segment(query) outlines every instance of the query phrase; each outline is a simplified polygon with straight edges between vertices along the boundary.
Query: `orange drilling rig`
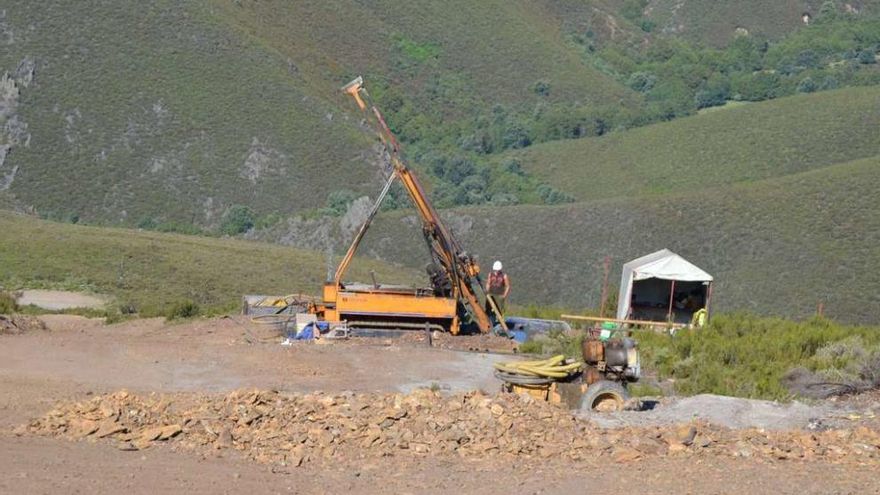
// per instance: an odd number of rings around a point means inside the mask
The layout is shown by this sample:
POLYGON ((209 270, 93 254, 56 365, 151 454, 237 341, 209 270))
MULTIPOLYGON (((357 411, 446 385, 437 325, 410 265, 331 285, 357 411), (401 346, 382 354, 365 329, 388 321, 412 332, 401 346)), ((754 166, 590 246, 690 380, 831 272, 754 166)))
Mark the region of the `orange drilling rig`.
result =
POLYGON ((468 323, 484 334, 493 328, 492 319, 482 302, 486 301, 499 325, 506 331, 505 319, 491 298, 487 299, 476 260, 459 245, 432 205, 419 181, 402 159, 400 146, 381 113, 372 102, 361 76, 341 88, 343 92, 352 97, 369 122, 373 125, 390 158, 392 171, 372 208, 336 270, 334 277, 324 285, 321 301, 311 304, 310 311, 320 319, 333 324, 345 323, 350 329, 430 329, 447 331, 457 335, 468 323), (422 224, 422 232, 432 259, 427 268, 431 288, 414 288, 398 286, 344 282, 344 276, 364 236, 392 185, 398 179, 411 198, 422 224))

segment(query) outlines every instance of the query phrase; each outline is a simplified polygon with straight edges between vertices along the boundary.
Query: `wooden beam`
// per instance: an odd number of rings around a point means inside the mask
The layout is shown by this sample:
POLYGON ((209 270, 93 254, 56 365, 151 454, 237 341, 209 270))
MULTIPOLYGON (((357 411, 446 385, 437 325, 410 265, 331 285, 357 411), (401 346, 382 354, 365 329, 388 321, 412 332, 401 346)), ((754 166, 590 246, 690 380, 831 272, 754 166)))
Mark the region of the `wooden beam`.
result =
POLYGON ((588 316, 562 314, 561 319, 600 322, 612 322, 622 324, 626 324, 642 326, 661 326, 669 328, 679 328, 687 326, 687 325, 679 323, 672 323, 660 321, 638 320, 607 318, 588 316))

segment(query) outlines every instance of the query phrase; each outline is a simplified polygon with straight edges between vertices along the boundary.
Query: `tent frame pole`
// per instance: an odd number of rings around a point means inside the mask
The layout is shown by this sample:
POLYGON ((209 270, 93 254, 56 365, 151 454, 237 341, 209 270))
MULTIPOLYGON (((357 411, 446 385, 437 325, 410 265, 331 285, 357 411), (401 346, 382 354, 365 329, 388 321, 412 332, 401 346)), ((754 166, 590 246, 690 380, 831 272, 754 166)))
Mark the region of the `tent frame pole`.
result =
POLYGON ((672 313, 673 301, 675 289, 675 280, 671 280, 671 284, 669 302, 667 318, 667 321, 670 322, 672 321, 672 313))
POLYGON ((708 284, 707 289, 706 302, 705 306, 706 312, 706 322, 708 323, 711 317, 711 310, 710 308, 712 299, 714 282, 710 281, 708 284))

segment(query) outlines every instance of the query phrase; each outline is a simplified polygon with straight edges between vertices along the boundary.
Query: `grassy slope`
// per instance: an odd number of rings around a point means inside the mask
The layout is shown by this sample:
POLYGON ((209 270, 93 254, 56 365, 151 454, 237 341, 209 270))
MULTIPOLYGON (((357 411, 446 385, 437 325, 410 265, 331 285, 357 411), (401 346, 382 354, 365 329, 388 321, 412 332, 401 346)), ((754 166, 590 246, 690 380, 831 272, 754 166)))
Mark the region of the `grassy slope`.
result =
POLYGON ((372 2, 355 2, 351 0, 306 0, 293 3, 279 0, 242 2, 240 7, 225 1, 213 1, 231 22, 283 55, 302 63, 315 82, 333 90, 340 81, 361 73, 387 78, 397 75, 396 84, 403 84, 409 92, 427 96, 439 81, 453 85, 443 89, 456 94, 442 103, 463 108, 471 104, 510 103, 527 106, 541 100, 529 87, 540 79, 551 81, 551 98, 595 103, 634 97, 631 92, 585 63, 564 37, 557 17, 539 4, 523 0, 488 0, 480 2, 457 0, 446 2, 387 0, 372 2), (418 63, 402 54, 400 38, 419 45, 434 45, 436 55, 418 63), (412 64, 406 77, 401 77, 401 64, 412 64))
POLYGON ((635 94, 585 63, 563 34, 557 18, 527 0, 449 3, 388 1, 363 3, 350 0, 284 2, 207 0, 182 3, 165 0, 147 2, 90 0, 77 3, 12 1, 5 9, 4 25, 12 34, 0 55, 0 71, 13 71, 27 57, 36 63, 34 83, 22 89, 17 113, 31 135, 30 146, 15 146, 2 172, 20 165, 11 189, 22 203, 62 218, 74 214, 85 220, 134 224, 147 217, 212 226, 231 204, 249 204, 259 213, 290 212, 323 206, 329 192, 343 188, 368 192, 378 174, 370 148, 372 142, 350 117, 351 103, 335 92, 340 85, 359 73, 390 82, 424 110, 445 108, 452 121, 478 107, 488 110, 497 102, 529 110, 542 98, 529 88, 540 79, 551 81, 551 100, 608 105, 634 101, 635 94), (259 177, 248 179, 247 159, 258 162, 259 177), (420 60, 424 47, 436 55, 420 60))
MULTIPOLYGON (((803 25, 801 17, 804 12, 809 12, 815 19, 824 0, 651 0, 646 11, 650 19, 657 21, 657 31, 677 33, 715 46, 724 45, 734 37, 736 29, 740 27, 747 29, 752 35, 776 39, 803 25)), ((877 0, 854 0, 845 2, 860 8, 864 12, 877 12, 880 4, 877 0)), ((844 2, 837 2, 841 6, 844 2)))
POLYGON ((21 165, 11 189, 23 203, 34 205, 40 210, 79 214, 82 218, 134 222, 148 216, 209 224, 232 203, 249 203, 261 211, 277 209, 283 211, 323 204, 325 194, 340 187, 328 171, 346 172, 355 184, 366 181, 376 173, 362 158, 366 142, 353 126, 324 118, 334 107, 301 91, 283 59, 237 38, 204 6, 167 1, 147 2, 17 2, 6 8, 6 22, 15 32, 15 41, 0 54, 0 67, 12 69, 26 56, 36 61, 35 82, 21 90, 19 113, 32 135, 29 147, 15 147, 8 161, 21 165), (253 153, 264 155, 266 166, 253 183, 244 176, 246 158, 253 153))
MULTIPOLYGON (((280 294, 299 293, 318 294, 327 274, 327 258, 321 253, 260 243, 109 228, 87 227, 43 221, 0 211, 0 285, 9 288, 44 287, 94 291, 113 295, 118 303, 134 304, 142 313, 154 314, 183 299, 190 299, 210 309, 235 309, 243 294, 280 294)), ((352 280, 369 280, 369 271, 374 270, 379 281, 414 283, 420 280, 414 272, 370 260, 355 260, 350 271, 352 280)))
POLYGON ((693 190, 786 175, 828 165, 880 154, 880 142, 877 131, 880 126, 880 88, 868 87, 802 95, 726 109, 602 137, 541 144, 511 155, 520 159, 525 169, 581 200, 693 190))
MULTIPOLYGON (((612 256, 615 266, 611 282, 616 285, 621 263, 661 248, 673 249, 716 276, 717 309, 742 309, 787 316, 806 316, 814 312, 818 300, 825 301, 827 315, 848 321, 875 322, 880 311, 880 272, 870 268, 880 264, 880 194, 880 156, 794 175, 693 194, 631 200, 618 199, 551 207, 530 206, 460 210, 451 215, 450 223, 470 252, 477 254, 485 264, 497 257, 503 260, 512 276, 514 303, 552 303, 575 307, 596 307, 599 296, 602 258, 612 256)), ((424 248, 398 216, 383 217, 369 237, 363 253, 420 266, 424 261, 424 248)))

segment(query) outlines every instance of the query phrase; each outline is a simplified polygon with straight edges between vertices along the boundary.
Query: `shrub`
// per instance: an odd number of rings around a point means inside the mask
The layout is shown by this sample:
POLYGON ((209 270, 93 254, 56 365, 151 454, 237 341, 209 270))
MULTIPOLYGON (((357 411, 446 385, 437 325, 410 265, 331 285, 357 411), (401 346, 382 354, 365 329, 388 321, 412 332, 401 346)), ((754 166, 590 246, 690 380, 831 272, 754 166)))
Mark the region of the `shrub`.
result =
POLYGON ((151 217, 145 217, 139 221, 136 226, 138 229, 149 230, 156 230, 158 226, 156 220, 151 217))
POLYGON ((220 232, 225 235, 234 235, 246 232, 254 227, 255 220, 255 216, 253 212, 249 207, 241 205, 234 205, 227 210, 222 219, 220 227, 220 232))
POLYGON ((502 139, 502 146, 506 149, 510 148, 515 149, 527 147, 531 144, 531 138, 528 132, 524 126, 518 123, 513 123, 504 132, 502 139))
POLYGON ((512 193, 497 193, 492 196, 490 201, 493 206, 508 206, 515 205, 519 204, 519 199, 517 195, 512 193))
POLYGON ((717 89, 703 89, 705 90, 698 91, 695 97, 695 103, 697 108, 699 109, 716 106, 720 106, 725 104, 727 95, 723 90, 717 89))
POLYGON ((525 172, 523 171, 521 163, 516 159, 511 158, 504 161, 501 166, 504 171, 515 175, 524 176, 525 172))
POLYGON ((544 203, 549 205, 565 203, 575 201, 572 197, 546 184, 542 184, 537 187, 537 192, 544 203))
POLYGON ((877 353, 880 335, 877 328, 845 326, 823 319, 814 319, 798 322, 776 318, 763 318, 746 314, 715 315, 709 325, 700 330, 681 330, 673 336, 646 331, 636 332, 644 367, 657 373, 659 379, 674 378, 677 393, 685 394, 710 393, 754 398, 775 399, 791 398, 791 393, 782 381, 792 369, 801 368, 833 381, 859 382, 861 374, 869 375, 870 371, 863 371, 877 353))
POLYGON ((880 388, 880 352, 874 352, 872 356, 865 360, 860 370, 860 378, 870 387, 875 389, 880 388))
POLYGON ((17 302, 17 299, 14 294, 4 291, 0 291, 0 314, 11 314, 17 312, 19 309, 17 302))
POLYGON ((543 80, 539 80, 532 85, 531 88, 536 94, 543 96, 549 96, 550 92, 550 82, 543 80))
POLYGON ((199 306, 194 302, 190 300, 184 300, 186 301, 181 301, 171 306, 166 313, 166 319, 169 320, 191 318, 199 315, 201 311, 199 306))
POLYGON ((812 78, 807 77, 800 81, 797 87, 797 91, 800 93, 810 93, 816 91, 818 88, 812 78))
POLYGON ((862 50, 857 57, 858 62, 865 65, 870 64, 876 64, 876 58, 875 54, 873 50, 862 50))
POLYGON ((638 21, 643 15, 644 10, 648 4, 647 0, 625 0, 620 8, 620 14, 624 17, 632 21, 638 21))
POLYGON ((656 83, 657 79, 654 75, 649 73, 639 71, 641 72, 635 72, 628 77, 626 85, 637 92, 647 93, 652 89, 656 83))

